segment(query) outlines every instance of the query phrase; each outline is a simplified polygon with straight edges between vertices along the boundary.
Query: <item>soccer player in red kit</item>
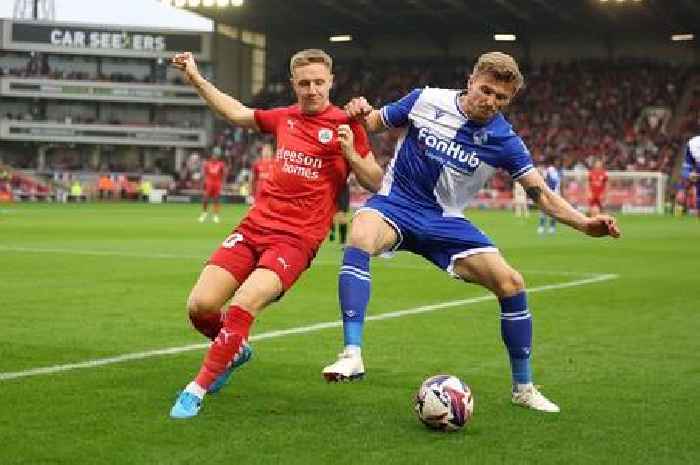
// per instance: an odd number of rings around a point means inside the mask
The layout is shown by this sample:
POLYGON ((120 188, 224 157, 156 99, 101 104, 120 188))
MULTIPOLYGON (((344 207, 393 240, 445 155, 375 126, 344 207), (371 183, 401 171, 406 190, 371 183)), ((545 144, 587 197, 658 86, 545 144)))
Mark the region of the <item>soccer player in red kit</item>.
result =
POLYGON ((200 224, 206 220, 208 213, 208 204, 211 199, 213 205, 213 221, 219 224, 219 213, 220 209, 219 200, 220 195, 224 181, 227 175, 227 168, 225 162, 220 159, 221 151, 220 147, 214 147, 211 153, 211 157, 203 163, 202 170, 202 176, 204 180, 202 199, 202 206, 203 210, 199 218, 200 224))
POLYGON ((190 418, 198 414, 205 394, 218 391, 226 382, 232 371, 250 358, 251 352, 247 342, 250 328, 254 320, 267 305, 280 298, 309 266, 329 229, 336 206, 336 198, 352 169, 361 185, 373 191, 378 190, 383 173, 370 151, 367 135, 360 123, 350 120, 344 112, 329 102, 329 94, 333 79, 331 58, 321 50, 310 49, 297 52, 290 61, 291 83, 297 98, 296 105, 268 110, 256 110, 248 108, 235 99, 221 92, 199 74, 191 52, 179 53, 173 59, 173 65, 180 69, 210 107, 234 124, 275 135, 277 143, 272 174, 263 187, 259 200, 209 259, 188 299, 189 316, 194 327, 213 341, 198 373, 179 396, 169 414, 174 418, 190 418), (230 299, 230 306, 222 313, 221 308, 230 299))
POLYGON ((274 151, 272 144, 265 144, 262 146, 260 156, 253 165, 251 169, 252 172, 250 182, 250 192, 253 202, 257 202, 262 191, 265 183, 272 175, 275 164, 273 157, 274 151))
POLYGON ((601 159, 597 159, 594 163, 594 167, 590 170, 588 175, 589 197, 589 216, 593 217, 599 214, 603 207, 603 199, 605 195, 605 191, 607 186, 608 174, 604 167, 601 159))

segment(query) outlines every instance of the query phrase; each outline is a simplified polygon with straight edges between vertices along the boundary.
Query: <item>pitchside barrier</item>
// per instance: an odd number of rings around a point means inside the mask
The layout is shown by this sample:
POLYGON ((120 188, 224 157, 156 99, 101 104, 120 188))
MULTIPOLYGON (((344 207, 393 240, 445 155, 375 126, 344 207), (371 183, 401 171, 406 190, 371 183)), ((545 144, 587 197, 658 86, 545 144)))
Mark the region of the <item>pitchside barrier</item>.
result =
MULTIPOLYGON (((668 175, 660 172, 625 171, 608 171, 609 178, 603 204, 606 211, 616 211, 624 213, 657 214, 663 214, 668 180, 668 175)), ((563 196, 571 203, 582 211, 588 211, 588 170, 564 170, 561 191, 563 196)), ((481 190, 470 204, 469 208, 490 209, 510 209, 512 205, 512 192, 490 188, 486 188, 481 190)), ((358 186, 352 186, 351 191, 351 208, 359 208, 371 194, 358 186)))

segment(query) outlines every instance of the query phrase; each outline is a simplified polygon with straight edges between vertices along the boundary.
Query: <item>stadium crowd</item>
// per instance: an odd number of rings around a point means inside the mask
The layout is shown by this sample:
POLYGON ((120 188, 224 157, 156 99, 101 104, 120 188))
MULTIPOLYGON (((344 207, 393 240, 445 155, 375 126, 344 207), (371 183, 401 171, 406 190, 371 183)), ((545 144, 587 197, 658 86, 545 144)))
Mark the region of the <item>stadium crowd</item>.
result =
MULTIPOLYGON (((692 121, 696 127, 686 127, 681 131, 672 131, 670 125, 687 77, 679 68, 666 64, 625 60, 614 63, 590 60, 565 64, 553 63, 526 69, 526 87, 517 97, 507 116, 529 147, 537 164, 549 164, 558 159, 563 169, 590 168, 593 158, 602 158, 607 169, 671 172, 688 134, 697 128, 700 117, 700 90, 691 107, 692 117, 678 116, 692 121)), ((469 71, 462 61, 450 63, 401 63, 370 66, 354 63, 336 68, 334 101, 341 104, 358 95, 364 95, 376 107, 401 97, 417 85, 453 88, 463 87, 469 71)), ((278 106, 291 101, 281 73, 253 102, 254 107, 278 106)), ((381 157, 391 157, 394 143, 388 134, 376 141, 375 150, 381 157)))
MULTIPOLYGON (((689 103, 682 104, 681 99, 687 87, 695 85, 700 78, 695 69, 685 69, 662 63, 635 60, 603 61, 588 60, 568 63, 547 63, 525 69, 526 85, 506 115, 529 147, 536 165, 555 164, 564 169, 588 169, 597 158, 602 159, 606 168, 612 170, 661 171, 671 175, 676 168, 686 140, 700 131, 700 84, 695 90, 689 103)), ((400 98, 413 88, 423 86, 461 88, 470 72, 465 60, 383 63, 341 62, 336 65, 332 101, 341 106, 354 96, 363 95, 376 107, 400 98)), ((215 134, 213 143, 228 166, 228 183, 243 183, 250 168, 269 138, 241 128, 222 126, 215 134)), ((265 108, 287 105, 294 100, 288 82, 288 70, 282 68, 271 75, 265 88, 249 102, 250 107, 265 108)), ((173 170, 178 189, 199 189, 200 185, 199 169, 206 152, 194 152, 181 165, 173 170)), ((379 163, 384 166, 391 159, 398 134, 388 131, 372 137, 372 147, 379 163)), ((136 83, 134 75, 107 76, 76 75, 54 72, 53 78, 102 79, 136 83)), ((86 123, 131 124, 114 117, 98 120, 88 115, 66 115, 63 122, 86 123)), ((511 180, 502 172, 492 179, 489 188, 495 192, 510 192, 511 180)), ((38 69, 34 59, 25 68, 3 71, 15 75, 32 75, 46 70, 38 69)), ((185 121, 175 122, 164 120, 154 123, 163 126, 196 127, 196 123, 185 121)), ((3 117, 11 119, 37 119, 31 115, 5 113, 3 117)))

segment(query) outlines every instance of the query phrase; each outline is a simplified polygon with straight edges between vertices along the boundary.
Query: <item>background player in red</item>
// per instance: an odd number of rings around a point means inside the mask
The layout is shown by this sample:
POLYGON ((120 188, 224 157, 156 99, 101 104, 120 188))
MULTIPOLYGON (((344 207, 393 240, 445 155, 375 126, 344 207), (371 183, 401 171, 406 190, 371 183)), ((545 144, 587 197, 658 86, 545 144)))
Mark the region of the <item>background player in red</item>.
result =
POLYGON ((256 160, 251 169, 250 188, 250 193, 253 203, 257 202, 259 196, 262 191, 264 183, 272 176, 274 165, 273 154, 274 156, 274 150, 271 144, 266 143, 261 148, 260 157, 256 160))
POLYGON ((202 196, 202 212, 198 220, 201 223, 205 221, 208 215, 208 206, 210 200, 213 204, 213 221, 219 224, 220 218, 219 219, 220 205, 219 200, 223 184, 227 176, 227 167, 225 162, 220 158, 221 154, 221 149, 215 146, 211 152, 211 157, 202 164, 202 177, 204 180, 202 196))
POLYGON ((590 170, 588 175, 589 197, 589 216, 593 217, 599 214, 603 207, 603 201, 605 194, 608 178, 608 174, 606 170, 603 166, 603 162, 601 159, 597 159, 594 163, 594 167, 590 170))
POLYGON ((190 320, 196 329, 213 340, 199 372, 180 395, 169 413, 174 418, 191 418, 199 412, 204 395, 221 389, 234 369, 249 359, 251 352, 247 342, 251 325, 262 310, 289 289, 311 262, 328 232, 336 206, 336 199, 352 169, 361 185, 372 191, 378 190, 383 173, 370 151, 367 135, 359 122, 349 120, 345 112, 330 103, 329 94, 333 82, 331 58, 321 50, 310 49, 297 52, 290 61, 291 82, 298 103, 288 107, 254 111, 217 89, 200 75, 191 53, 179 53, 173 59, 173 65, 180 69, 210 107, 234 124, 272 134, 276 137, 277 144, 272 175, 263 186, 259 200, 210 258, 189 296, 188 305, 190 320), (219 311, 230 298, 230 307, 224 312, 219 311))

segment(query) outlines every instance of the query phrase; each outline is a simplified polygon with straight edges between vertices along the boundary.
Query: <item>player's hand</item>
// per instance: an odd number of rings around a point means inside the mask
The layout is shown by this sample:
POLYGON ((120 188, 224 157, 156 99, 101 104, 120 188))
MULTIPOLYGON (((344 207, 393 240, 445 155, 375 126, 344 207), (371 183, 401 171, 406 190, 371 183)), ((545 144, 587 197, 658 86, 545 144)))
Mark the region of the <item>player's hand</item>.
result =
POLYGON ((614 238, 619 238, 621 235, 621 231, 615 218, 608 215, 598 215, 588 219, 584 226, 583 232, 592 237, 597 237, 610 236, 614 238))
POLYGON ((176 54, 171 61, 172 66, 173 66, 184 73, 185 77, 188 82, 194 82, 195 79, 200 76, 196 63, 193 56, 191 52, 182 52, 176 54))
POLYGON ((353 154, 354 156, 354 134, 352 130, 349 125, 343 124, 338 126, 337 133, 338 140, 340 144, 342 151, 346 158, 350 159, 353 154))
POLYGON ((355 97, 349 102, 345 105, 344 109, 347 115, 352 119, 363 119, 367 117, 374 109, 367 101, 364 97, 355 97))

